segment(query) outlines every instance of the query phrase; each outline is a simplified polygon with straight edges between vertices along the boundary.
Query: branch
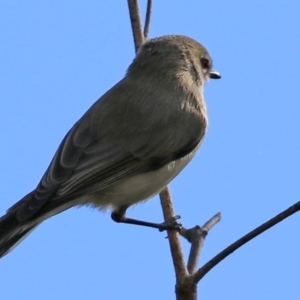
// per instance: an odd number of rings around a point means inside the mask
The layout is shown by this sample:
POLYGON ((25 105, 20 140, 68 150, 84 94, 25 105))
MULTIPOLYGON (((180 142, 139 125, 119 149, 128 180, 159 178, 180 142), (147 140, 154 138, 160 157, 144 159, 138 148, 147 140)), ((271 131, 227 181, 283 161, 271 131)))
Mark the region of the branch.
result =
MULTIPOLYGON (((182 249, 178 233, 173 230, 169 230, 168 235, 170 247, 177 280, 177 282, 183 282, 186 277, 187 277, 188 273, 185 263, 182 249)), ((138 4, 137 0, 128 0, 128 4, 134 39, 135 47, 136 51, 142 45, 144 41, 144 37, 142 32, 142 28, 141 21, 138 4)), ((160 194, 161 204, 165 220, 168 221, 174 218, 174 211, 171 199, 169 187, 165 187, 160 194)), ((148 2, 146 18, 145 31, 147 32, 150 22, 151 9, 152 5, 152 1, 150 0, 148 2)))
POLYGON ((144 37, 142 29, 141 21, 138 3, 138 0, 128 0, 128 5, 130 17, 130 20, 132 28, 133 35, 135 47, 135 48, 136 53, 138 49, 144 42, 144 37))
POLYGON ((150 24, 151 15, 152 11, 153 2, 152 0, 148 0, 147 3, 146 20, 145 19, 144 30, 144 39, 146 40, 148 37, 149 30, 150 24))
POLYGON ((193 275, 194 277, 195 283, 197 283, 215 266, 229 255, 242 246, 257 236, 285 219, 300 210, 300 201, 299 201, 287 209, 256 228, 226 248, 214 257, 202 267, 193 275))
POLYGON ((201 227, 197 225, 193 228, 189 229, 182 228, 180 234, 184 237, 191 243, 191 247, 187 266, 189 274, 194 274, 197 268, 199 261, 200 253, 204 243, 204 241, 208 233, 212 227, 218 223, 221 219, 221 215, 222 214, 218 213, 214 216, 201 227))
MULTIPOLYGON (((185 264, 184 257, 178 233, 173 230, 169 230, 168 235, 171 252, 176 276, 176 298, 179 300, 195 300, 197 296, 197 289, 196 285, 193 280, 193 277, 189 275, 187 268, 185 264)), ((151 12, 152 5, 152 1, 148 0, 146 19, 144 30, 144 34, 143 36, 141 21, 138 4, 137 0, 128 0, 128 4, 132 29, 133 33, 135 48, 136 53, 138 49, 144 42, 145 38, 148 33, 149 29, 151 12)), ((165 187, 160 194, 160 199, 165 221, 168 221, 175 218, 173 217, 175 216, 170 194, 170 191, 168 187, 165 187)))
MULTIPOLYGON (((177 282, 182 282, 188 274, 188 271, 186 267, 183 253, 180 240, 179 235, 176 230, 168 230, 168 237, 174 266, 176 275, 177 282)), ((161 204, 164 216, 165 221, 171 220, 175 215, 169 188, 165 187, 158 196, 160 196, 161 204)))

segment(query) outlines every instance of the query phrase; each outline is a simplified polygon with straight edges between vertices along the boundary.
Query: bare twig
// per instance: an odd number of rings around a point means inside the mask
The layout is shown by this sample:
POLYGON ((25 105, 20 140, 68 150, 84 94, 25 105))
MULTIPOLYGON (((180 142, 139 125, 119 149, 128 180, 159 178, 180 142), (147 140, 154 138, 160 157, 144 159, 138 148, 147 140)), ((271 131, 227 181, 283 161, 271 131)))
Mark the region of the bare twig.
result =
POLYGON ((136 53, 138 49, 144 42, 144 37, 142 29, 141 21, 138 3, 138 0, 128 0, 128 6, 130 15, 130 19, 132 28, 135 48, 136 53))
MULTIPOLYGON (((177 280, 177 282, 181 282, 185 279, 188 274, 188 272, 185 264, 184 257, 178 233, 173 230, 169 230, 168 235, 171 252, 177 280)), ((128 4, 134 39, 135 45, 136 50, 141 46, 144 41, 144 36, 142 35, 141 24, 141 20, 139 12, 138 4, 137 0, 128 0, 128 4)), ((169 188, 165 187, 160 194, 161 204, 164 216, 165 221, 171 220, 174 216, 174 211, 171 199, 169 188)), ((148 2, 146 22, 145 26, 145 30, 147 31, 150 23, 150 17, 151 13, 152 1, 149 0, 148 2)))
POLYGON ((147 2, 147 6, 146 17, 144 27, 144 39, 147 40, 149 31, 151 15, 152 10, 153 2, 152 0, 148 0, 147 2))
POLYGON ((215 215, 208 221, 203 225, 202 229, 206 231, 207 232, 221 220, 221 213, 218 213, 215 215))
POLYGON ((191 247, 189 255, 188 264, 187 266, 189 274, 193 274, 196 270, 199 262, 200 253, 204 243, 204 241, 209 231, 213 226, 219 222, 221 218, 221 214, 217 212, 217 214, 204 224, 203 227, 198 226, 198 225, 188 230, 184 228, 183 227, 180 233, 183 237, 184 237, 191 243, 191 247))
MULTIPOLYGON (((185 263, 179 235, 175 230, 168 230, 168 235, 171 252, 177 280, 177 282, 182 282, 188 273, 185 263)), ((171 199, 170 191, 168 187, 166 187, 161 191, 160 196, 161 204, 164 216, 165 222, 171 219, 175 216, 173 207, 171 199)))
POLYGON ((187 234, 187 239, 191 242, 191 246, 187 266, 189 274, 193 274, 197 269, 197 268, 199 261, 200 253, 204 243, 205 238, 207 234, 207 232, 203 230, 200 226, 196 226, 188 230, 187 231, 186 236, 187 234))
POLYGON ((226 257, 249 241, 265 231, 269 229, 273 226, 277 224, 293 214, 300 210, 300 201, 299 201, 284 211, 274 217, 268 221, 259 226, 226 248, 214 257, 196 272, 194 276, 195 283, 199 282, 201 278, 202 278, 214 267, 221 261, 226 258, 226 257))

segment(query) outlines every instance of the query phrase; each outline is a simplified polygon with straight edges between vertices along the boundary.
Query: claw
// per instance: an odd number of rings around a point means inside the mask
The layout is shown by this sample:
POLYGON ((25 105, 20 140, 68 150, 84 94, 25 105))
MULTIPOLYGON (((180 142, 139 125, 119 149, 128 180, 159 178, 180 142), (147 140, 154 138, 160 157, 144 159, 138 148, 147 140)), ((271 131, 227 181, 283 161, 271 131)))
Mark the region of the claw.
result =
POLYGON ((181 230, 182 226, 182 223, 175 221, 181 218, 178 214, 167 221, 164 222, 160 224, 160 226, 159 231, 161 232, 167 230, 175 230, 179 232, 181 230))

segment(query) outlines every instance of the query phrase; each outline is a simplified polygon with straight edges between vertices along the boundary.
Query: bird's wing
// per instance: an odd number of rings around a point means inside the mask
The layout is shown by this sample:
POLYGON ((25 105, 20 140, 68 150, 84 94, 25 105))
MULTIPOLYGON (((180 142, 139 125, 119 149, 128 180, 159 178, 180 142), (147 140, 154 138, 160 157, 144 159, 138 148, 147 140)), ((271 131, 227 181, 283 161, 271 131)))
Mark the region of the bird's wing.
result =
POLYGON ((15 211, 19 220, 26 220, 36 215, 42 207, 56 201, 64 203, 85 194, 96 192, 127 176, 131 176, 156 169, 170 162, 186 155, 196 147, 204 133, 197 116, 183 114, 178 99, 174 105, 165 99, 171 95, 159 93, 158 87, 147 87, 146 83, 142 89, 139 82, 126 78, 121 81, 98 100, 74 126, 67 134, 60 145, 52 161, 37 187, 30 195, 30 197, 26 196, 9 210, 15 211))

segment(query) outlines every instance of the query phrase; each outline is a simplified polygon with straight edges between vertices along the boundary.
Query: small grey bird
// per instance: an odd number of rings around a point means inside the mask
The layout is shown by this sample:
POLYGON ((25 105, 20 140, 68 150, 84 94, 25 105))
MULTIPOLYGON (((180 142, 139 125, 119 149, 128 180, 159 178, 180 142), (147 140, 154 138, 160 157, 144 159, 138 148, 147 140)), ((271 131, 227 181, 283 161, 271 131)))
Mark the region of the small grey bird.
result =
POLYGON ((147 200, 160 192, 189 162, 198 150, 207 128, 207 116, 203 93, 204 84, 209 78, 220 79, 219 73, 212 70, 212 61, 206 49, 196 41, 186 36, 170 35, 148 40, 140 49, 127 71, 126 76, 99 99, 70 130, 62 141, 49 166, 36 188, 11 207, 0 219, 0 257, 5 255, 28 235, 39 224, 50 217, 72 207, 85 205, 99 208, 112 210, 112 219, 117 222, 136 224, 164 229, 163 224, 150 223, 127 218, 125 214, 127 208, 139 202, 147 200))

